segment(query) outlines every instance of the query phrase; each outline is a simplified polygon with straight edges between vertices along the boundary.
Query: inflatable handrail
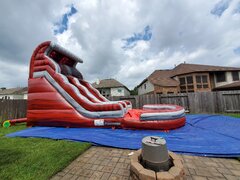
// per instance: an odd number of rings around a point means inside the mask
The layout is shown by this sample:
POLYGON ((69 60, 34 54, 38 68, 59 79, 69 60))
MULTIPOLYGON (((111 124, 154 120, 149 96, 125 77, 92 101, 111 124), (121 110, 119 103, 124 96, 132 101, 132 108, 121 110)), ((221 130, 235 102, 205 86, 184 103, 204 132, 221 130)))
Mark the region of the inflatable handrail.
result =
POLYGON ((91 93, 89 91, 86 87, 81 84, 77 78, 73 77, 74 82, 80 87, 81 87, 84 92, 91 98, 95 100, 93 101, 99 102, 103 102, 98 99, 91 93))
POLYGON ((96 93, 95 98, 96 96, 99 100, 104 101, 110 101, 102 95, 101 95, 99 91, 97 90, 89 83, 86 81, 82 80, 79 82, 87 88, 87 89, 91 90, 96 93), (89 86, 86 86, 87 85, 89 86))
MULTIPOLYGON (((92 103, 99 104, 111 104, 120 103, 124 104, 125 108, 124 109, 126 113, 128 108, 128 107, 126 103, 127 102, 121 101, 101 101, 96 98, 86 87, 81 84, 80 83, 78 79, 74 77, 73 76, 73 81, 75 82, 77 86, 75 87, 79 88, 77 89, 82 88, 81 90, 85 92, 88 97, 92 98, 95 102, 92 103)), ((90 99, 89 101, 91 101, 90 99)), ((73 84, 74 86, 74 83, 73 84)))

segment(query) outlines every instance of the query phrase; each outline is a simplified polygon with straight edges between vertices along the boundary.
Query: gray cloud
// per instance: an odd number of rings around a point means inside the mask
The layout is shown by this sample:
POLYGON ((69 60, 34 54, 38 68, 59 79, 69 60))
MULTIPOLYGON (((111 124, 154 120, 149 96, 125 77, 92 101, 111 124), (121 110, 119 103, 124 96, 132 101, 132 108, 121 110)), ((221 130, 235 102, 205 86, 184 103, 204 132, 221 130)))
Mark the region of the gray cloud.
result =
POLYGON ((12 87, 19 86, 26 86, 28 77, 28 68, 31 55, 34 49, 37 45, 43 41, 48 40, 55 40, 52 31, 52 24, 56 16, 54 13, 55 9, 61 8, 61 3, 56 4, 55 2, 51 1, 33 1, 25 0, 21 1, 15 0, 9 1, 0 1, 0 21, 1 25, 0 32, 0 62, 1 66, 0 77, 0 86, 12 87))

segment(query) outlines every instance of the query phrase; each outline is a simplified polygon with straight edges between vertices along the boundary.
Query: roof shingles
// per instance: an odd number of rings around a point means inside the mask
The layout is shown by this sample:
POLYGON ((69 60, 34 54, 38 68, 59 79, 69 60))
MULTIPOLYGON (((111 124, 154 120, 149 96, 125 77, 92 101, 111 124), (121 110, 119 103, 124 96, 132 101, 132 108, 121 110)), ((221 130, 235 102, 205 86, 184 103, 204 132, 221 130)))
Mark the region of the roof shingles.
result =
POLYGON ((156 70, 148 77, 150 78, 148 78, 151 83, 155 85, 164 86, 178 86, 179 84, 179 82, 172 78, 171 79, 172 74, 172 70, 156 70))
POLYGON ((192 64, 188 64, 182 63, 175 67, 172 71, 173 71, 173 75, 171 76, 175 76, 185 74, 196 72, 209 72, 226 71, 240 71, 240 68, 235 67, 231 67, 215 66, 208 65, 192 64))
POLYGON ((214 90, 218 90, 231 89, 240 89, 240 81, 237 81, 226 85, 218 86, 220 87, 215 87, 214 90))
POLYGON ((100 88, 98 89, 103 88, 112 88, 117 87, 115 88, 120 87, 125 87, 127 90, 126 86, 125 86, 121 83, 118 81, 114 79, 104 79, 99 81, 101 82, 98 84, 96 82, 92 84, 94 88, 100 88))
POLYGON ((0 95, 5 95, 18 94, 22 94, 27 93, 28 88, 26 87, 22 88, 13 88, 0 90, 0 95))

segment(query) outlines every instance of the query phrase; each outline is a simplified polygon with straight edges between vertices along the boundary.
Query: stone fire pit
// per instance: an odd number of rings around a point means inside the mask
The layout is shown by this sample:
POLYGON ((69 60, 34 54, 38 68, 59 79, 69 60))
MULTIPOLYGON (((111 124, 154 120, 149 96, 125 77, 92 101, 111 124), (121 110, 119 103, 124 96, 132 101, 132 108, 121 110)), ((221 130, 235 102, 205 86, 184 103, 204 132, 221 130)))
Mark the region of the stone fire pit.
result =
POLYGON ((172 164, 171 168, 167 171, 156 172, 152 170, 144 168, 140 162, 141 160, 141 155, 142 151, 140 148, 138 151, 134 152, 134 154, 129 158, 131 159, 130 164, 130 174, 133 180, 174 180, 180 180, 184 178, 184 170, 182 160, 179 156, 172 152, 168 151, 170 159, 171 159, 172 163, 172 164))

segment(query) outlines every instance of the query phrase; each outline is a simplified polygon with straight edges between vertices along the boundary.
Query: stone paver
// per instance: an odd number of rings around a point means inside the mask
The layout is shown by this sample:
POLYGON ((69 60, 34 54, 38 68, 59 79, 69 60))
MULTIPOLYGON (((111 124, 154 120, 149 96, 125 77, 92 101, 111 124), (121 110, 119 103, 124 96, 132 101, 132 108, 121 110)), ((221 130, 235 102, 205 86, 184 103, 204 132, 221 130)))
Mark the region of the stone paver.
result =
MULTIPOLYGON (((88 150, 76 159, 68 166, 63 170, 52 177, 52 180, 70 180, 91 179, 95 180, 99 179, 104 180, 130 180, 130 159, 128 155, 132 150, 110 148, 104 147, 97 147, 93 146, 88 150)), ((185 178, 187 180, 240 180, 240 162, 234 159, 218 158, 212 158, 193 156, 183 155, 179 155, 182 159, 184 164, 185 178)))

